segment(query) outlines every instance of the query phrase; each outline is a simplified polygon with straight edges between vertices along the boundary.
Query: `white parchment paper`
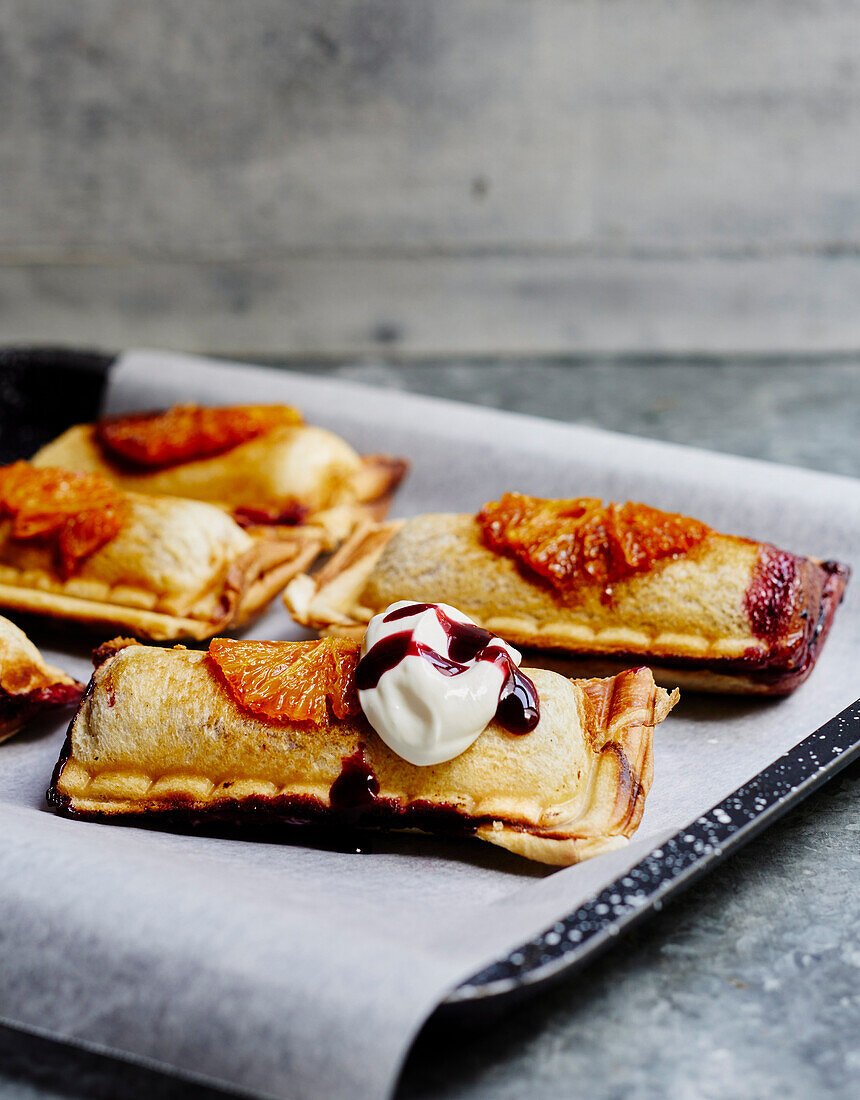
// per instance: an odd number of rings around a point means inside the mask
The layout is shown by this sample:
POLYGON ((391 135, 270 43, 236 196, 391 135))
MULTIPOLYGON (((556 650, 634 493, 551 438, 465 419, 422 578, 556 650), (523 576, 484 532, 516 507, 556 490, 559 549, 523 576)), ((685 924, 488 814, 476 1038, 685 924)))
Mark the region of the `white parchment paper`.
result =
MULTIPOLYGON (((0 747, 0 1016, 7 1022, 261 1095, 297 1098, 383 1097, 391 1090, 412 1036, 431 1010, 457 982, 563 917, 860 695, 860 584, 853 584, 812 678, 793 696, 776 702, 689 696, 657 733, 654 784, 641 828, 629 848, 556 873, 478 843, 409 836, 375 839, 361 856, 301 846, 167 833, 62 820, 47 811, 43 798, 67 723, 44 722, 0 747)), ((771 541, 795 551, 860 564, 860 482, 337 381, 152 352, 126 354, 111 375, 106 407, 113 413, 191 400, 206 402, 286 401, 301 406, 308 420, 336 429, 362 451, 408 455, 413 465, 392 513, 469 510, 511 489, 548 496, 592 495, 639 500, 697 516, 720 529, 771 541)), ((302 637, 278 602, 246 635, 277 638, 302 637)), ((89 678, 89 648, 70 644, 46 655, 82 679, 89 678)))

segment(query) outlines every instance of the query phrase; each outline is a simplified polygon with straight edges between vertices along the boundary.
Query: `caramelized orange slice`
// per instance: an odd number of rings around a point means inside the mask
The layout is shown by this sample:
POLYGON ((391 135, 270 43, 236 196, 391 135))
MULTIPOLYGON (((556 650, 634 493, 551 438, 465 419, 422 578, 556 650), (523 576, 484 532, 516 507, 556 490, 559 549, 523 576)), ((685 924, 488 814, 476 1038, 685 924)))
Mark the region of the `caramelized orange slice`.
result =
POLYGON ((66 578, 74 572, 80 562, 116 536, 128 515, 128 502, 116 488, 99 475, 75 473, 51 467, 37 468, 22 461, 0 468, 0 516, 11 516, 13 520, 11 535, 16 540, 32 540, 55 544, 60 573, 66 578))
POLYGON ((329 707, 336 718, 345 718, 360 713, 354 677, 360 650, 359 643, 337 638, 295 642, 216 639, 209 644, 209 656, 219 669, 234 699, 242 706, 263 717, 277 721, 308 721, 323 726, 329 719, 329 707))
POLYGON ((509 554, 547 580, 558 590, 567 594, 583 584, 600 585, 608 594, 613 584, 634 574, 648 571, 656 561, 682 556, 705 539, 710 529, 699 521, 634 502, 604 504, 598 499, 547 500, 508 492, 500 501, 486 504, 477 518, 487 544, 497 552, 509 554))
POLYGON ((285 405, 255 405, 209 408, 192 405, 179 405, 160 413, 147 413, 104 420, 96 425, 96 437, 104 449, 113 457, 127 464, 147 469, 163 468, 222 453, 277 427, 302 424, 302 416, 297 410, 285 405))

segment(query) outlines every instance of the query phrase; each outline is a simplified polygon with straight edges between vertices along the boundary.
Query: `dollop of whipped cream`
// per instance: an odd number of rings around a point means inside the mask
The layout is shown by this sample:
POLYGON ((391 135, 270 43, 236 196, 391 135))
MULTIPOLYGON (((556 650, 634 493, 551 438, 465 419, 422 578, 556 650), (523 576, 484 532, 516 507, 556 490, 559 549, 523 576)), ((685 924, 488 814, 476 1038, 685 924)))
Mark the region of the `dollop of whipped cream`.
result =
POLYGON ((445 604, 419 604, 399 600, 371 619, 365 635, 356 677, 360 705, 369 722, 388 747, 412 765, 433 765, 449 760, 466 751, 498 713, 501 722, 514 733, 529 733, 539 718, 537 696, 531 681, 518 670, 522 654, 478 625, 455 608, 445 604))

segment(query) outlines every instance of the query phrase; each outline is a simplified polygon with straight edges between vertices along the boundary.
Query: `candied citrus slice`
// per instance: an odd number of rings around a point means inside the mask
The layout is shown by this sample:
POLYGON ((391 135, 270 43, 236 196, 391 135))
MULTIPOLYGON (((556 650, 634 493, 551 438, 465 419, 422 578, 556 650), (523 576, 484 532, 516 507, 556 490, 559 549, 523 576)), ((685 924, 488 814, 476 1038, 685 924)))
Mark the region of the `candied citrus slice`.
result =
POLYGON ((13 517, 11 536, 18 541, 36 540, 55 545, 60 570, 64 577, 70 576, 82 561, 116 536, 128 516, 129 507, 126 498, 105 479, 96 474, 82 474, 51 467, 35 468, 22 461, 0 468, 0 515, 13 517))
POLYGON ((133 466, 149 469, 163 468, 222 453, 277 427, 302 424, 302 415, 295 409, 285 405, 249 405, 209 408, 192 405, 177 405, 163 412, 138 414, 100 421, 96 427, 96 437, 104 449, 113 457, 133 466))
POLYGON ((547 500, 508 492, 499 501, 486 504, 477 518, 487 544, 495 551, 511 555, 563 592, 570 592, 583 584, 600 585, 608 593, 612 584, 650 568, 657 561, 681 556, 703 541, 710 529, 699 521, 634 502, 604 504, 598 499, 547 500))
POLYGON ((275 721, 309 721, 322 726, 329 720, 328 707, 337 718, 344 718, 360 713, 354 675, 361 649, 358 643, 337 637, 298 642, 216 639, 209 644, 209 656, 219 669, 234 699, 241 705, 259 715, 275 721))

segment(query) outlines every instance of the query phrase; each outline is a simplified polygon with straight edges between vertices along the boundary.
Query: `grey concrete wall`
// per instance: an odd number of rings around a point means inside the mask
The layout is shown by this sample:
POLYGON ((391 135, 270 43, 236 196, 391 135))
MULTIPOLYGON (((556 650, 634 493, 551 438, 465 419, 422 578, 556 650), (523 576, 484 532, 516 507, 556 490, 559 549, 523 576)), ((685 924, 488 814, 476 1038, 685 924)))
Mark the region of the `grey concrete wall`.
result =
POLYGON ((860 347, 860 5, 853 0, 291 0, 0 0, 0 339, 122 344, 141 342, 229 352, 534 352, 646 350, 828 350, 860 347))

